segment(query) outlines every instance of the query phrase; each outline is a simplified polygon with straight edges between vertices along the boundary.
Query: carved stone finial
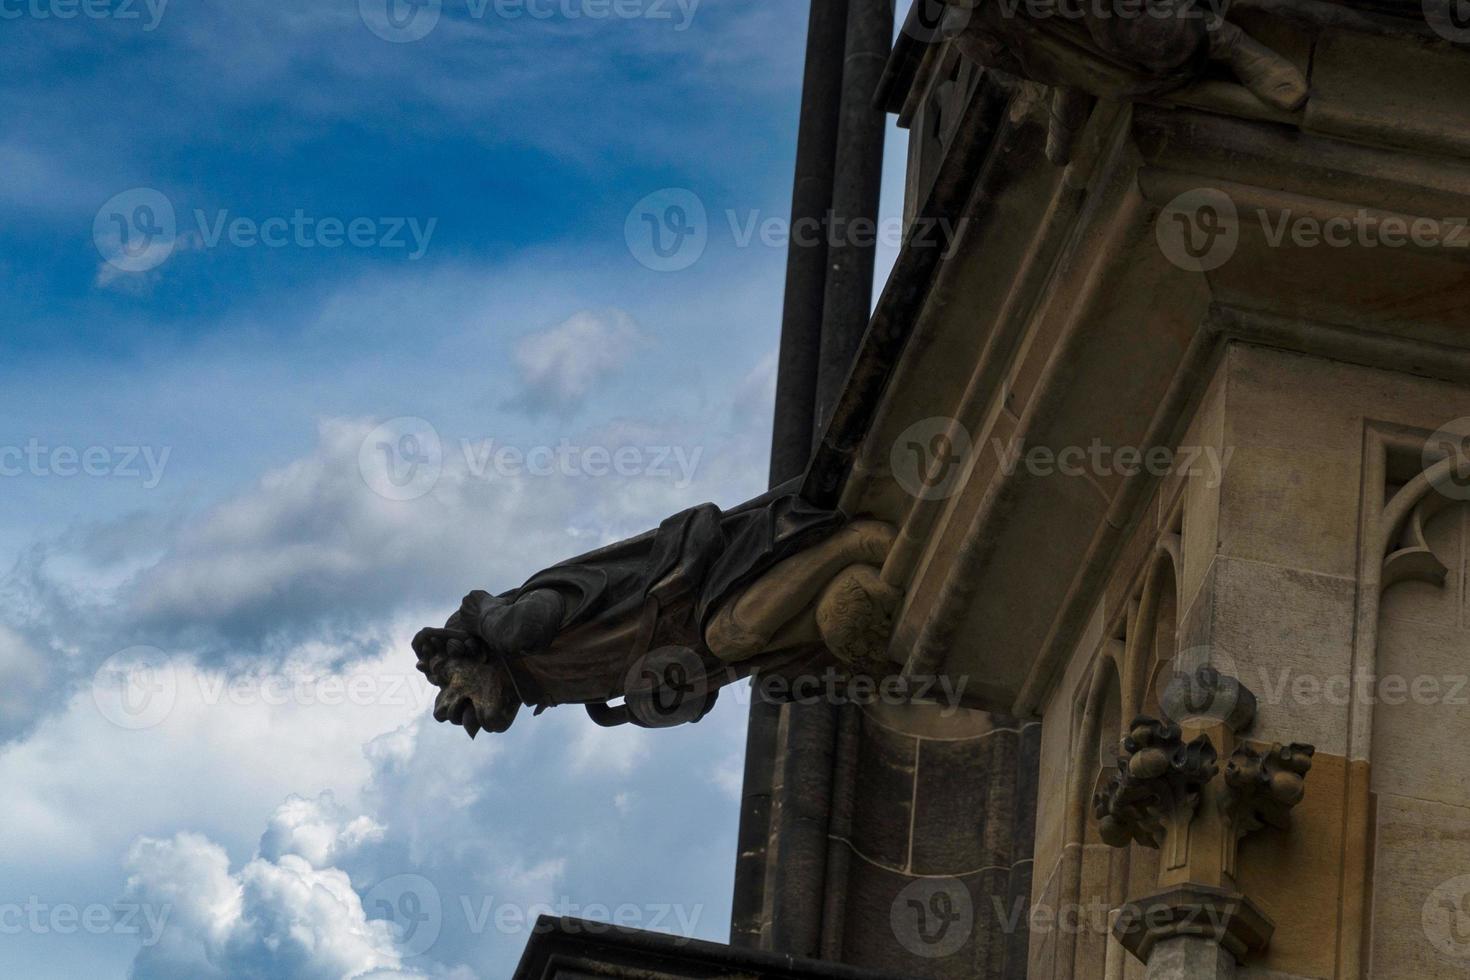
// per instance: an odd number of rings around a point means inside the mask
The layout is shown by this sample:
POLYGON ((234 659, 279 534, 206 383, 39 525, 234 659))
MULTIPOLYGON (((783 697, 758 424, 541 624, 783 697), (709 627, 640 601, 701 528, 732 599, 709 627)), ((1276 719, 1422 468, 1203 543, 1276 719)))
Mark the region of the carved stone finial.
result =
POLYGON ((1218 755, 1208 736, 1201 735, 1186 743, 1178 726, 1143 715, 1133 721, 1129 734, 1124 738, 1116 772, 1095 796, 1093 804, 1103 842, 1118 848, 1136 842, 1150 848, 1160 848, 1173 831, 1187 826, 1198 804, 1201 790, 1217 773, 1218 755))
POLYGON ((1263 753, 1247 745, 1237 748, 1227 763, 1224 776, 1227 789, 1224 803, 1238 838, 1267 826, 1285 830, 1290 824, 1290 811, 1305 795, 1305 778, 1311 767, 1315 748, 1310 745, 1295 743, 1285 746, 1277 743, 1263 753))

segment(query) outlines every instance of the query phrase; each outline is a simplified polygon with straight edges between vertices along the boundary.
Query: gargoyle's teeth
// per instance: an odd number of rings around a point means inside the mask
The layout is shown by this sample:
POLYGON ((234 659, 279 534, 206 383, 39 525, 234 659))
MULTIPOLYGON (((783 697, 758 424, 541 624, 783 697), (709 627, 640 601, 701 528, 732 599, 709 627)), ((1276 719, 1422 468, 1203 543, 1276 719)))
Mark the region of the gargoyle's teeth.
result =
POLYGON ((452 722, 457 725, 462 725, 467 728, 473 723, 478 729, 478 722, 475 718, 473 700, 467 696, 460 699, 454 707, 452 715, 452 722))

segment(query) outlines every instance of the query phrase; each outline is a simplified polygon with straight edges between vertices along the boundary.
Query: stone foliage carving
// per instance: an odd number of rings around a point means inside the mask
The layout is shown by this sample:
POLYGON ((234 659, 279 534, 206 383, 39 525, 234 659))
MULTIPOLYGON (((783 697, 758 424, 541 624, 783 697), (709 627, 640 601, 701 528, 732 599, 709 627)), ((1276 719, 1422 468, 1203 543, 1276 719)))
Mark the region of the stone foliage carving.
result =
POLYGON ((1224 778, 1227 789, 1224 804, 1237 836, 1241 837, 1267 826, 1284 830, 1290 826, 1290 811, 1304 798, 1305 778, 1311 767, 1314 751, 1314 746, 1298 743, 1283 746, 1278 742, 1263 752, 1246 745, 1237 748, 1227 763, 1224 778))
POLYGON ((1207 736, 1201 735, 1185 743, 1179 726, 1142 715, 1134 721, 1122 743, 1116 771, 1094 798, 1094 809, 1103 841, 1118 848, 1136 842, 1150 848, 1160 849, 1172 829, 1186 827, 1199 803, 1201 790, 1218 772, 1218 754, 1207 736))

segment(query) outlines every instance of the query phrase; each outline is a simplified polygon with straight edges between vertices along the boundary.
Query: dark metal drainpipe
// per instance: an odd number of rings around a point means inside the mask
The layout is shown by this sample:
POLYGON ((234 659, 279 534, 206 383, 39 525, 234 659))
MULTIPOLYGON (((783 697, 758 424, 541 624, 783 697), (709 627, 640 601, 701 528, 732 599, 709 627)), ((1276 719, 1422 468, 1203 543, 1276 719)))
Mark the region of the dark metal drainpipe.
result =
MULTIPOLYGON (((794 226, 783 332, 781 376, 788 375, 787 350, 795 350, 786 406, 778 379, 778 441, 773 448, 773 477, 776 459, 792 459, 799 428, 790 418, 782 427, 782 407, 792 407, 808 422, 801 454, 803 466, 842 389, 870 316, 886 114, 874 102, 891 47, 894 17, 892 0, 847 0, 845 21, 835 159, 830 175, 825 247, 803 248, 800 293, 792 293, 798 227, 794 226), (819 336, 814 352, 810 327, 815 277, 805 265, 820 250, 823 254, 819 336), (808 403, 798 378, 809 378, 813 400, 808 403), (792 326, 807 332, 786 336, 792 326)), ((759 921, 761 946, 809 958, 823 955, 823 911, 831 918, 846 882, 828 881, 828 854, 833 808, 834 772, 855 760, 839 758, 838 733, 844 709, 828 703, 782 706, 753 703, 747 746, 747 784, 742 820, 740 862, 745 865, 746 885, 759 873, 759 907, 743 883, 737 865, 736 924, 746 926, 737 942, 750 940, 753 912, 759 921), (766 839, 763 855, 754 839, 760 809, 765 809, 766 839), (762 872, 752 867, 757 857, 764 858, 762 872)), ((805 95, 816 90, 811 52, 821 0, 813 5, 805 95)), ((832 108, 803 105, 803 140, 808 116, 832 108)), ((798 194, 804 172, 798 147, 798 194)), ((820 49, 830 58, 831 38, 820 49)), ((829 941, 827 956, 841 955, 829 941)), ((836 71, 825 65, 829 84, 836 71)))
MULTIPOLYGON (((826 216, 832 204, 848 0, 811 0, 792 201, 792 230, 785 287, 769 484, 773 487, 802 474, 808 464, 815 427, 815 408, 827 265, 826 216)), ((781 708, 754 694, 749 715, 731 926, 732 945, 771 948, 765 883, 781 708)))

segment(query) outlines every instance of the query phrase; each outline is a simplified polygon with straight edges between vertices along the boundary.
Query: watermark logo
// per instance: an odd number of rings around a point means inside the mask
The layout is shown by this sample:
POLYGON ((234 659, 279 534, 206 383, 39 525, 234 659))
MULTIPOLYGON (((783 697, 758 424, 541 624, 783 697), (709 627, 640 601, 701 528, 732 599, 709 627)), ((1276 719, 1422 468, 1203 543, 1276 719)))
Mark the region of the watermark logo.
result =
POLYGON ((556 446, 542 445, 527 448, 497 443, 492 439, 473 441, 461 438, 460 446, 468 475, 480 480, 509 479, 528 477, 602 478, 611 477, 671 480, 677 489, 686 489, 692 484, 703 455, 703 447, 622 445, 615 447, 604 445, 580 446, 563 439, 556 446))
POLYGON ((1470 0, 1423 0, 1423 11, 1426 21, 1436 33, 1445 39, 1457 43, 1470 43, 1470 0))
MULTIPOLYGON (((671 22, 673 31, 682 33, 690 28, 701 0, 467 0, 459 14, 473 21, 482 21, 492 17, 502 20, 568 21, 640 20, 652 22, 671 22)), ((359 0, 359 12, 364 23, 373 34, 392 43, 410 43, 427 37, 438 25, 442 12, 442 0, 359 0)))
POLYGON ((1237 663, 1229 653, 1218 647, 1202 645, 1181 650, 1167 663, 1159 665, 1152 685, 1164 711, 1170 720, 1177 722, 1200 717, 1249 721, 1257 708, 1252 691, 1243 690, 1244 682, 1239 676, 1237 663))
POLYGON ((418 499, 429 493, 437 483, 443 471, 443 448, 437 431, 429 421, 415 417, 399 417, 386 422, 372 430, 362 442, 359 451, 359 471, 368 488, 386 499, 401 502, 418 499))
POLYGON ((25 902, 0 902, 0 935, 17 935, 22 934, 71 936, 76 935, 137 937, 145 948, 156 946, 161 940, 173 910, 172 904, 155 905, 120 902, 111 904, 91 903, 84 905, 45 902, 38 896, 31 895, 25 902))
POLYGON ((911 15, 905 19, 902 29, 904 34, 924 44, 935 43, 956 36, 967 26, 972 16, 972 7, 953 5, 946 0, 914 0, 911 15))
POLYGON ((1456 959, 1470 960, 1470 875, 1462 875, 1443 882, 1432 891, 1423 905, 1421 918, 1424 934, 1438 951, 1456 959))
POLYGON ((891 907, 890 922, 894 935, 905 949, 917 956, 925 958, 940 958, 952 955, 959 951, 970 937, 974 926, 973 900, 967 887, 958 878, 944 877, 920 879, 912 882, 899 892, 891 907))
POLYGON ((154 188, 135 188, 112 197, 94 216, 93 241, 107 265, 122 273, 140 273, 158 267, 177 252, 223 248, 276 250, 289 248, 336 250, 344 247, 404 252, 407 261, 418 261, 427 253, 439 219, 408 216, 359 216, 346 219, 334 216, 314 216, 299 208, 290 213, 259 218, 236 214, 227 209, 192 209, 192 227, 181 227, 175 207, 168 197, 154 188))
POLYGON ((410 957, 421 955, 430 950, 437 941, 443 926, 443 903, 438 889, 425 877, 414 874, 399 874, 379 882, 364 895, 363 906, 369 918, 388 921, 395 943, 402 955, 410 957))
POLYGON ((67 21, 82 18, 89 20, 144 21, 142 31, 151 32, 161 24, 169 0, 0 0, 0 20, 18 20, 22 19, 67 21))
POLYGON ((1439 471, 1432 479, 1433 487, 1442 495, 1453 500, 1464 501, 1470 500, 1470 417, 1462 417, 1447 424, 1438 430, 1427 440, 1423 449, 1422 463, 1425 470, 1434 467, 1447 457, 1454 460, 1450 468, 1439 471))
POLYGON ((960 490, 974 447, 973 440, 965 427, 955 419, 944 417, 932 417, 913 424, 904 430, 893 443, 890 454, 890 466, 896 480, 912 496, 925 500, 946 499, 960 490))
POLYGON ((1022 470, 1036 477, 1099 478, 1148 476, 1162 478, 1176 475, 1204 481, 1206 488, 1215 489, 1222 485, 1224 477, 1235 451, 1233 445, 1222 450, 1213 446, 1111 446, 1095 436, 1087 446, 1076 444, 1057 448, 1041 445, 1028 447, 1023 438, 1014 438, 1008 443, 998 438, 991 439, 991 445, 1001 471, 1008 476, 1022 470))
POLYGON ((1238 212, 1233 200, 1222 191, 1212 188, 1197 188, 1176 196, 1163 210, 1155 226, 1157 240, 1165 256, 1175 265, 1188 271, 1207 272, 1223 266, 1234 254, 1239 242, 1240 228, 1238 212))
POLYGON ((121 651, 108 658, 93 675, 92 689, 94 701, 101 714, 114 725, 127 730, 141 730, 153 728, 162 723, 170 714, 177 698, 178 680, 171 661, 163 651, 147 646, 136 646, 121 651))
POLYGON ((668 646, 651 651, 637 660, 630 669, 625 680, 625 704, 641 725, 651 728, 671 727, 700 720, 708 706, 709 686, 702 659, 691 649, 680 646, 668 646))
POLYGON ((177 222, 174 207, 168 197, 156 189, 141 187, 119 193, 103 204, 94 218, 93 241, 106 264, 124 272, 135 273, 148 271, 164 263, 173 253, 177 236, 177 222))
POLYGON ((688 268, 701 258, 708 244, 709 226, 705 205, 697 195, 685 188, 665 188, 644 197, 629 212, 625 221, 625 240, 631 254, 643 266, 655 272, 677 272, 688 268))
POLYGON ((150 491, 161 484, 173 448, 140 445, 90 446, 59 445, 51 446, 33 437, 24 445, 0 445, 0 478, 34 477, 39 478, 107 478, 140 480, 143 488, 150 491))
POLYGON ((368 30, 381 39, 393 43, 411 43, 422 39, 432 32, 438 23, 442 12, 442 0, 358 0, 360 17, 368 30))

